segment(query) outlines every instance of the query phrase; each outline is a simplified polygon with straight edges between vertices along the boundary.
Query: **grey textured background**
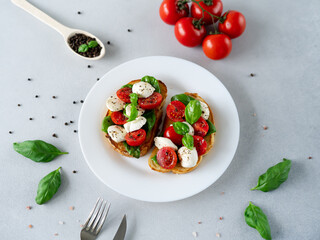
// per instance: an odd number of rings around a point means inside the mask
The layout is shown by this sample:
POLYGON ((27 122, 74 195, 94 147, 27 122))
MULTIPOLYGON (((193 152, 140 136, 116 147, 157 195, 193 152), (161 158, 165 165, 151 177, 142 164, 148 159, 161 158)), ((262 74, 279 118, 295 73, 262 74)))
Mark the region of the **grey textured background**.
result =
POLYGON ((320 166, 319 162, 320 82, 320 49, 319 45, 320 31, 317 26, 320 21, 320 2, 316 0, 302 1, 250 0, 246 1, 224 0, 224 9, 236 9, 245 14, 247 21, 247 28, 244 35, 233 41, 233 51, 227 59, 220 61, 212 61, 206 58, 200 48, 189 49, 182 46, 175 39, 172 26, 164 24, 158 16, 158 9, 161 1, 134 0, 128 1, 79 0, 31 1, 37 6, 66 25, 90 31, 105 42, 110 41, 105 58, 97 62, 89 62, 76 57, 68 50, 59 34, 12 4, 9 0, 1 0, 0 21, 1 32, 0 56, 0 139, 1 157, 0 184, 1 240, 30 239, 79 239, 80 224, 84 221, 97 197, 101 196, 113 202, 110 214, 100 239, 112 239, 122 215, 127 212, 129 224, 126 239, 150 240, 157 239, 177 240, 184 239, 193 239, 192 231, 198 232, 198 239, 216 239, 216 233, 221 233, 221 239, 260 239, 259 234, 245 223, 243 213, 250 200, 262 208, 268 216, 274 239, 320 239, 320 166), (194 62, 206 68, 218 77, 228 89, 236 102, 241 122, 241 135, 238 150, 232 163, 225 173, 215 184, 196 196, 177 202, 158 204, 141 202, 124 197, 109 189, 100 182, 88 168, 82 156, 77 134, 72 131, 77 128, 77 121, 81 105, 71 103, 83 99, 89 90, 103 74, 122 62, 139 57, 151 55, 166 55, 180 57, 194 62), (68 150, 70 154, 45 164, 38 164, 24 158, 13 151, 11 143, 29 139, 41 139, 51 142, 63 150, 68 150), (280 161, 284 157, 292 159, 293 163, 289 178, 278 190, 268 193, 249 191, 256 183, 258 176, 270 166, 280 161), (39 206, 34 202, 38 181, 45 175, 59 166, 63 167, 61 188, 56 196, 47 204, 39 206), (75 121, 73 125, 65 126, 64 121, 75 121), (34 207, 29 211, 25 209, 27 205, 34 207), (69 210, 69 206, 75 206, 74 212, 69 210), (263 125, 269 126, 269 130, 263 130, 263 125), (249 77, 249 73, 255 73, 256 77, 249 77), (60 138, 51 137, 55 132, 60 138), (58 221, 64 221, 65 225, 59 225, 58 221), (56 115, 57 119, 51 119, 51 115, 56 115), (28 228, 29 223, 33 225, 33 229, 28 228), (126 32, 128 28, 132 29, 131 33, 126 32), (54 94, 58 99, 51 99, 54 94), (78 170, 76 175, 71 170, 78 170), (93 68, 87 69, 89 63, 93 68), (77 11, 84 12, 80 16, 77 11))

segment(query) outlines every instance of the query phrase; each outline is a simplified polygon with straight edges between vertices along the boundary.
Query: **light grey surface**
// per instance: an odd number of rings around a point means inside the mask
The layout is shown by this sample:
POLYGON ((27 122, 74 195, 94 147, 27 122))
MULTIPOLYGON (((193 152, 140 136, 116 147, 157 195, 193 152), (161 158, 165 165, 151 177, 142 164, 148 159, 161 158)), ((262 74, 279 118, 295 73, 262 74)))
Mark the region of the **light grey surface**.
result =
POLYGON ((159 1, 126 1, 80 0, 31 1, 37 6, 66 25, 90 31, 105 42, 111 41, 104 59, 97 62, 91 62, 75 57, 66 47, 61 36, 8 1, 2 0, 0 19, 1 34, 0 81, 0 137, 1 159, 0 184, 1 240, 26 239, 79 239, 80 227, 99 195, 113 203, 100 239, 112 239, 124 213, 128 216, 127 239, 151 240, 156 239, 178 240, 183 239, 194 239, 192 232, 198 232, 198 239, 216 239, 216 233, 221 233, 221 239, 260 239, 259 234, 245 223, 243 213, 250 200, 262 208, 268 216, 274 239, 319 239, 320 233, 320 165, 319 160, 320 84, 319 29, 317 25, 320 20, 320 4, 319 0, 301 1, 251 1, 224 0, 224 9, 237 9, 245 14, 247 21, 247 29, 244 35, 233 41, 233 51, 227 59, 220 61, 212 61, 206 58, 200 48, 189 49, 182 46, 175 39, 172 26, 163 23, 158 16, 159 1), (126 198, 109 189, 100 182, 88 168, 82 156, 77 134, 72 131, 77 128, 78 117, 81 106, 79 102, 102 75, 120 63, 139 57, 151 55, 166 55, 180 57, 194 62, 206 68, 218 77, 228 89, 236 102, 241 123, 241 135, 238 150, 233 161, 227 171, 215 184, 196 196, 181 201, 161 204, 147 203, 126 198), (29 139, 43 139, 71 153, 47 164, 35 163, 15 153, 12 148, 12 142, 29 139), (278 190, 268 193, 249 191, 256 183, 258 176, 270 166, 280 161, 284 157, 292 159, 293 163, 289 178, 278 190), (45 175, 62 165, 62 185, 55 197, 45 205, 39 206, 34 202, 38 181, 45 175), (64 122, 71 120, 75 123, 65 127, 64 122), (53 132, 59 135, 57 139, 52 137, 53 132), (27 205, 33 206, 30 211, 26 210, 27 205), (249 73, 255 73, 256 77, 249 77, 249 73), (263 125, 269 126, 268 130, 263 130, 263 125), (27 228, 29 224, 34 225, 32 229, 27 228), (76 206, 72 212, 69 206, 76 206), (33 81, 26 81, 29 76, 33 81), (54 94, 58 99, 51 99, 54 94), (65 221, 63 226, 58 221, 65 221), (89 63, 93 68, 87 69, 89 63), (52 114, 58 118, 51 119, 52 114), (84 14, 78 15, 77 10, 84 14))

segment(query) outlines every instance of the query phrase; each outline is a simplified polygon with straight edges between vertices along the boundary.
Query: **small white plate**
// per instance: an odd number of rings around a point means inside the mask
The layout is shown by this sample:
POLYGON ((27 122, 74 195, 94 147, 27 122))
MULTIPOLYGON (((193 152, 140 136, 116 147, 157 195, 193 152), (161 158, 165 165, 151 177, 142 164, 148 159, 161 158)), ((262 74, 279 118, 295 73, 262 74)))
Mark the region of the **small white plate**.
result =
POLYGON ((205 69, 191 62, 178 58, 162 56, 151 56, 132 60, 117 66, 106 74, 93 87, 88 94, 82 108, 79 119, 79 136, 81 148, 88 165, 93 172, 102 182, 115 191, 126 196, 139 200, 153 202, 168 202, 183 199, 194 195, 204 190, 216 181, 224 172, 231 162, 237 148, 239 137, 239 119, 236 107, 232 98, 227 90, 219 80, 211 73, 205 69), (151 75, 161 80, 167 85, 168 91, 167 103, 174 94, 186 92, 196 92, 208 102, 214 114, 217 132, 213 149, 205 157, 197 169, 187 174, 179 175, 168 173, 161 173, 151 170, 148 165, 148 158, 151 152, 145 156, 139 159, 124 157, 113 150, 106 141, 104 134, 101 130, 101 122, 107 110, 105 106, 106 99, 117 91, 123 85, 134 79, 139 79, 146 75, 151 75))

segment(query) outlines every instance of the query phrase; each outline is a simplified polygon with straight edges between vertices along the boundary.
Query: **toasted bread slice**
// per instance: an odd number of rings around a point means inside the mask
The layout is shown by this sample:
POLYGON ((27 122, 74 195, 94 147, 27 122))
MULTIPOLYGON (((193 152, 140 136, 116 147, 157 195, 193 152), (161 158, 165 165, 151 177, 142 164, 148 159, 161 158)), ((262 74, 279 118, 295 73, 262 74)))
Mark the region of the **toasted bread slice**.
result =
MULTIPOLYGON (((212 148, 214 143, 214 137, 215 133, 214 133, 204 137, 204 138, 207 143, 207 149, 205 154, 201 156, 198 157, 198 160, 197 165, 191 168, 185 168, 181 166, 180 162, 178 162, 176 166, 172 169, 165 169, 160 166, 153 161, 152 157, 156 155, 158 151, 158 148, 154 148, 148 161, 148 163, 151 169, 156 171, 165 173, 166 172, 172 172, 178 174, 184 174, 192 171, 196 168, 197 168, 200 163, 202 160, 203 156, 207 154, 212 148)), ((206 103, 204 99, 200 97, 197 93, 191 93, 185 92, 185 94, 203 102, 207 104, 209 108, 210 114, 209 119, 214 125, 214 116, 210 107, 208 103, 206 103)), ((163 129, 165 129, 171 125, 174 122, 166 116, 164 120, 163 129)))
MULTIPOLYGON (((152 147, 153 145, 153 140, 156 135, 158 132, 162 119, 163 107, 166 100, 167 94, 167 88, 165 84, 162 81, 158 80, 162 97, 162 102, 158 107, 154 109, 155 112, 156 120, 155 124, 151 132, 148 133, 146 139, 142 145, 140 147, 140 157, 144 156, 152 147)), ((120 142, 118 143, 112 140, 110 136, 107 134, 105 135, 108 141, 113 148, 115 150, 121 154, 127 157, 132 157, 126 150, 124 143, 125 142, 120 142)), ((134 84, 141 81, 139 78, 138 80, 134 80, 128 83, 129 84, 134 84)), ((112 112, 108 109, 107 116, 110 116, 112 112)))

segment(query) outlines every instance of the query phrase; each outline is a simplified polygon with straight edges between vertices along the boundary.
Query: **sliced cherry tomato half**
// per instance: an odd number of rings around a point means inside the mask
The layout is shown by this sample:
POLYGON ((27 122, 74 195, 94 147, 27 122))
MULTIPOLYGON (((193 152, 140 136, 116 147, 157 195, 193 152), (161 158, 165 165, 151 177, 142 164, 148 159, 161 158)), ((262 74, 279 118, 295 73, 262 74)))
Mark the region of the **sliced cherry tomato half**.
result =
POLYGON ((174 101, 173 101, 167 106, 166 111, 168 117, 175 122, 180 121, 180 122, 184 121, 185 111, 185 105, 181 102, 177 100, 176 100, 174 101))
MULTIPOLYGON (((207 12, 203 12, 201 8, 202 7, 203 8, 210 13, 218 17, 220 17, 222 13, 223 9, 223 4, 221 0, 213 0, 211 5, 207 5, 205 2, 201 2, 201 0, 198 4, 193 2, 191 6, 191 14, 194 18, 201 19, 206 24, 212 24, 212 18, 207 12), (199 4, 202 6, 201 7, 197 5, 199 4)), ((214 18, 214 22, 216 22, 218 19, 219 18, 214 18)))
POLYGON ((183 17, 187 17, 189 13, 189 7, 187 3, 183 4, 180 5, 179 2, 181 0, 164 0, 161 5, 159 11, 160 16, 163 21, 168 24, 174 25, 179 19, 183 17))
POLYGON ((111 115, 111 119, 114 123, 118 125, 122 125, 126 123, 128 118, 125 116, 124 115, 121 111, 116 111, 118 112, 112 112, 111 115))
POLYGON ((119 99, 120 99, 126 103, 130 103, 131 102, 130 100, 130 96, 128 96, 132 93, 132 89, 130 87, 127 87, 119 89, 116 93, 119 99))
POLYGON ((183 135, 181 135, 175 132, 174 128, 172 127, 174 126, 170 126, 164 131, 164 135, 163 136, 170 139, 174 144, 178 145, 182 145, 182 141, 183 135))
POLYGON ((162 95, 160 93, 156 92, 155 91, 152 95, 147 98, 140 98, 138 99, 138 103, 141 108, 146 110, 150 110, 155 108, 157 107, 161 104, 162 100, 162 95))
POLYGON ((177 155, 173 148, 169 147, 162 147, 157 153, 157 161, 159 165, 163 168, 167 169, 171 169, 175 167, 177 163, 177 155))
POLYGON ((207 149, 207 143, 203 137, 199 136, 193 136, 194 141, 194 145, 196 149, 199 156, 205 154, 205 153, 207 149))
POLYGON ((209 126, 205 119, 202 117, 200 117, 197 122, 192 125, 194 129, 194 134, 198 136, 204 137, 207 133, 209 129, 209 126))
POLYGON ((125 137, 127 144, 131 146, 139 146, 145 141, 146 137, 146 131, 144 129, 140 129, 135 131, 127 133, 125 137))

